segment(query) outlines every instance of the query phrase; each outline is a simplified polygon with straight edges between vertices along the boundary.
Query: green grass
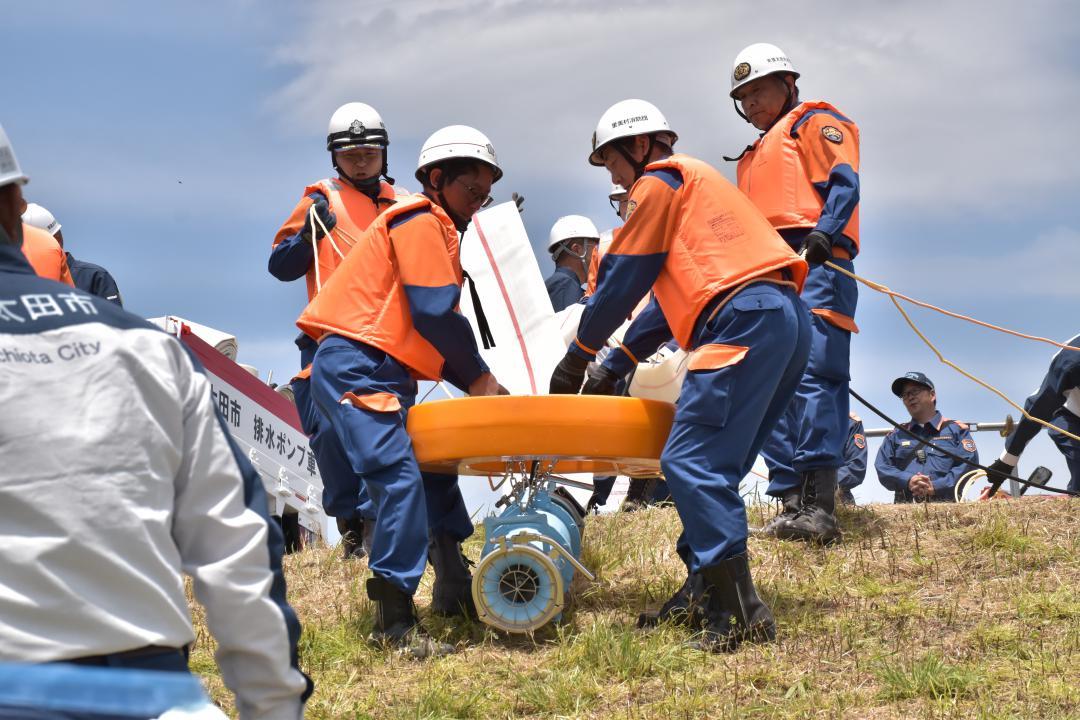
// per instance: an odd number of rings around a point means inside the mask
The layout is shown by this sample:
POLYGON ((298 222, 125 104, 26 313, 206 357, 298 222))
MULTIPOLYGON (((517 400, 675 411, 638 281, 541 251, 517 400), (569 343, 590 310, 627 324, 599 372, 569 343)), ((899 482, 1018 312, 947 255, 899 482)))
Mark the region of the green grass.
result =
POLYGON ((886 700, 904 700, 922 697, 934 700, 955 699, 974 696, 979 686, 985 682, 985 676, 977 669, 948 663, 937 653, 932 652, 916 660, 894 664, 886 661, 880 664, 876 674, 882 685, 880 696, 886 700))
MULTIPOLYGON (((844 543, 830 549, 752 538, 749 543, 755 584, 778 618, 778 643, 745 647, 733 655, 711 655, 683 647, 690 634, 682 628, 635 629, 637 613, 657 607, 683 581, 683 570, 673 548, 680 525, 671 509, 589 518, 582 561, 596 573, 596 582, 575 581, 572 606, 561 621, 530 636, 505 636, 483 625, 426 618, 432 633, 460 648, 459 654, 419 663, 367 644, 373 610, 363 593, 364 562, 342 562, 333 551, 315 548, 286 559, 290 597, 304 624, 301 661, 318 686, 308 706, 308 718, 754 718, 777 720, 804 718, 1080 718, 1080 695, 1075 670, 1080 654, 1080 536, 1072 501, 1029 499, 1022 502, 843 509, 844 543)), ((212 643, 197 608, 194 613, 199 636, 191 665, 206 678, 214 698, 228 709, 232 699, 215 672, 212 643)), ((423 615, 430 589, 430 573, 417 598, 423 615)), ((771 510, 750 508, 752 525, 771 516, 771 510)), ((465 549, 475 559, 481 547, 477 537, 465 549)))

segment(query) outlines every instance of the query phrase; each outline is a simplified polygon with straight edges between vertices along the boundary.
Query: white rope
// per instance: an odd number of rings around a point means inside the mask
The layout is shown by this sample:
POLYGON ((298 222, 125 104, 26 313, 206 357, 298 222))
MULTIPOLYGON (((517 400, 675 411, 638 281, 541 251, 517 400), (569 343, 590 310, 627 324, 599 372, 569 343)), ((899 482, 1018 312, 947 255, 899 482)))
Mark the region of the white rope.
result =
POLYGON ((315 273, 316 288, 317 292, 321 292, 322 287, 321 282, 321 278, 319 266, 319 252, 314 224, 318 219, 313 202, 309 209, 309 221, 312 228, 310 239, 313 250, 313 262, 315 273))
POLYGON ((974 469, 963 474, 958 480, 954 488, 954 499, 957 503, 962 502, 970 501, 967 497, 969 491, 976 481, 987 476, 986 472, 980 469, 974 469))
MULTIPOLYGON (((309 209, 309 221, 312 228, 311 241, 313 247, 316 285, 317 291, 321 292, 322 286, 319 265, 319 251, 317 239, 316 224, 322 229, 324 236, 329 242, 332 248, 337 255, 339 259, 343 260, 345 255, 338 246, 333 235, 323 222, 316 211, 314 202, 309 209)), ((347 248, 351 248, 355 241, 347 244, 347 248)))

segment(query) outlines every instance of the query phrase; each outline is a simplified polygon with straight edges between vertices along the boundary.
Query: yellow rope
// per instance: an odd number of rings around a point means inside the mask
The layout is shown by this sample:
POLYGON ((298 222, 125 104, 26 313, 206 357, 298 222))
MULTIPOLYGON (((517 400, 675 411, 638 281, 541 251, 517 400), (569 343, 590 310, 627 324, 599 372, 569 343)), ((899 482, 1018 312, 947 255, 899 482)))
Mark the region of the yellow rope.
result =
POLYGON ((1022 338, 1045 343, 1064 350, 1080 351, 1080 347, 1076 347, 1061 343, 1044 337, 1031 335, 1012 330, 941 308, 894 291, 886 286, 862 277, 827 260, 824 264, 859 282, 877 291, 895 298, 897 297, 918 306, 938 312, 957 319, 961 319, 977 325, 1022 338))
POLYGON ((977 320, 957 313, 953 313, 895 292, 885 286, 863 278, 831 262, 825 262, 828 266, 877 291, 887 295, 912 329, 933 352, 942 363, 947 365, 974 382, 991 391, 1017 410, 1026 418, 1076 441, 1080 443, 1080 437, 1030 414, 1021 406, 995 387, 964 370, 946 358, 930 340, 920 330, 900 304, 897 297, 922 307, 938 311, 946 315, 1019 337, 1044 342, 1063 349, 1076 350, 1080 349, 1041 337, 1028 335, 977 320))

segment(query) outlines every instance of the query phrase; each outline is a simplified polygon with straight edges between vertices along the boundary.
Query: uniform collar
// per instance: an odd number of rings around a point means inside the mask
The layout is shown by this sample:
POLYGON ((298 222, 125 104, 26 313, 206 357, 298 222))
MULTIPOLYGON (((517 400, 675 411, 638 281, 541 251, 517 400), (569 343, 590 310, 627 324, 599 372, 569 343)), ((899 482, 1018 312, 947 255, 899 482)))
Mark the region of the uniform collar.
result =
POLYGON ((557 266, 555 272, 557 273, 561 272, 567 275, 571 278, 576 282, 578 282, 578 278, 576 274, 568 268, 564 266, 557 266))
POLYGON ((8 243, 0 244, 0 272, 8 272, 21 274, 34 275, 35 273, 21 249, 8 243))
POLYGON ((909 429, 924 428, 929 428, 935 431, 940 431, 944 421, 942 414, 940 412, 936 412, 927 423, 916 423, 913 419, 909 423, 909 429))

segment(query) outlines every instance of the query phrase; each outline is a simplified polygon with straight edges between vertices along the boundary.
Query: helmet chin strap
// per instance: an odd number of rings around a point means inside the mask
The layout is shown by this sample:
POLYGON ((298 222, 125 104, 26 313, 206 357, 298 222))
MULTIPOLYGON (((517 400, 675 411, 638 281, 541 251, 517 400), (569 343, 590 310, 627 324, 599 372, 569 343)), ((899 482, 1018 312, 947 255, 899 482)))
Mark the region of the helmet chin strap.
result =
POLYGON ((615 142, 614 147, 631 166, 634 172, 634 181, 636 182, 644 173, 649 160, 648 160, 656 144, 654 135, 648 135, 649 144, 647 149, 640 162, 635 160, 624 146, 622 142, 615 142))
MULTIPOLYGON (((759 137, 763 136, 783 117, 795 107, 797 99, 793 92, 792 87, 785 82, 786 94, 785 102, 777 115, 771 120, 766 129, 760 133, 759 137)), ((747 145, 739 155, 735 157, 722 156, 725 161, 734 162, 740 160, 745 154, 753 149, 754 145, 747 145)), ((742 111, 739 101, 732 97, 733 103, 736 113, 748 123, 752 123, 748 116, 742 111)))
MULTIPOLYGON (((778 122, 782 117, 792 110, 795 106, 797 98, 793 92, 792 86, 785 81, 786 96, 785 101, 781 109, 773 119, 769 122, 765 132, 778 122)), ((752 123, 748 116, 743 112, 737 99, 732 98, 734 107, 737 114, 748 123, 752 123)))
POLYGON ((395 180, 387 174, 387 156, 386 147, 382 148, 382 167, 379 173, 368 178, 358 180, 348 175, 339 165, 336 158, 336 153, 331 153, 333 166, 341 178, 352 187, 374 200, 378 197, 380 189, 380 178, 385 178, 389 185, 393 185, 395 180))
POLYGON ((424 191, 424 195, 435 202, 450 218, 453 222, 457 231, 463 236, 471 222, 471 218, 463 218, 456 213, 449 205, 446 201, 441 189, 432 188, 432 192, 424 191))

